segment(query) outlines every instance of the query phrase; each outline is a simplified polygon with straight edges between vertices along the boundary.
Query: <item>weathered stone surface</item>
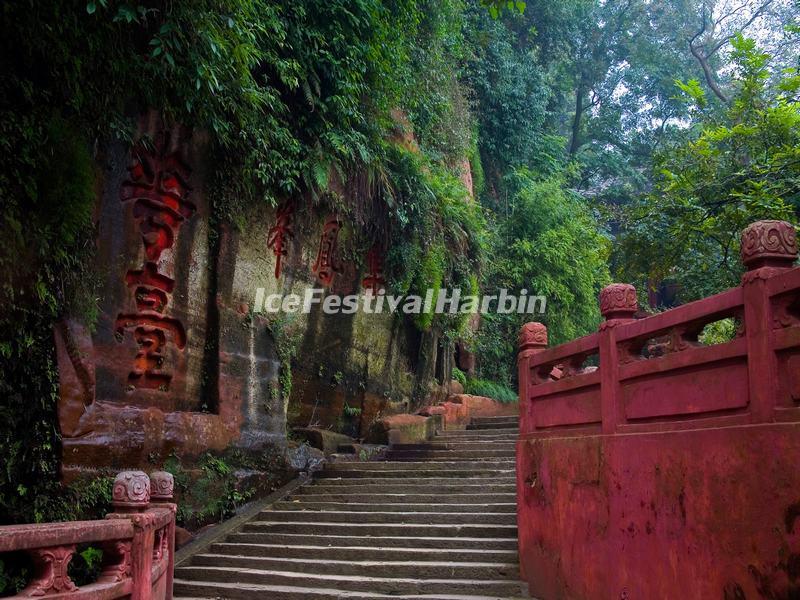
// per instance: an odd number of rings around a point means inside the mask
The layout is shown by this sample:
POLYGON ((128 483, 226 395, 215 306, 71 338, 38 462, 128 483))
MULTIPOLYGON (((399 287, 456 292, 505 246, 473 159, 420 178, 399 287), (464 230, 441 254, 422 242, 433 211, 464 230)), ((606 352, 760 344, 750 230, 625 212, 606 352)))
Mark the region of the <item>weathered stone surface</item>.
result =
POLYGON ((303 444, 296 447, 288 447, 285 453, 287 468, 296 472, 317 470, 323 466, 325 462, 325 455, 321 450, 312 447, 307 444, 303 444))
POLYGON ((449 384, 449 390, 450 394, 460 394, 464 393, 464 387, 459 381, 455 380, 451 380, 449 384))
POLYGON ((354 440, 349 436, 325 429, 313 428, 294 428, 294 433, 313 447, 323 451, 327 455, 338 451, 340 445, 352 444, 354 440))
POLYGON ((174 478, 171 473, 163 471, 157 471, 150 474, 150 496, 151 500, 159 502, 167 502, 173 500, 174 492, 174 478))
POLYGON ((175 543, 176 549, 180 548, 184 546, 190 542, 194 538, 193 534, 184 528, 180 527, 175 527, 175 543))
POLYGON ((598 591, 617 594, 625 588, 632 598, 684 598, 690 581, 691 597, 733 600, 740 598, 792 598, 785 593, 791 566, 799 559, 797 493, 800 482, 795 464, 800 454, 800 431, 797 423, 650 434, 545 438, 525 440, 520 447, 519 470, 520 539, 522 576, 529 582, 532 597, 561 598, 567 589, 575 597, 595 598, 598 591), (625 549, 623 562, 619 560, 619 548, 625 549), (757 456, 759 468, 752 468, 757 456))
POLYGON ((523 598, 516 558, 516 516, 513 442, 476 460, 468 450, 475 442, 463 443, 448 437, 451 457, 444 463, 436 450, 441 441, 413 445, 418 452, 430 455, 415 457, 390 456, 386 462, 346 461, 327 466, 324 474, 286 499, 261 512, 224 541, 176 569, 176 594, 181 597, 281 597, 333 599, 344 597, 451 598, 523 598), (319 549, 321 538, 327 548, 319 549))
POLYGON ((367 437, 367 441, 376 444, 388 444, 413 443, 430 439, 434 435, 436 430, 435 426, 436 420, 429 417, 418 415, 402 414, 384 418, 374 423, 367 437))
MULTIPOLYGON (((63 438, 63 475, 68 481, 84 471, 110 471, 131 468, 152 469, 174 452, 188 462, 208 451, 220 453, 232 448, 250 451, 284 447, 287 425, 331 429, 360 438, 377 418, 406 410, 415 384, 413 367, 420 344, 417 333, 389 314, 327 315, 316 304, 309 315, 254 314, 258 287, 268 294, 303 294, 308 287, 322 287, 313 267, 327 216, 298 208, 309 204, 299 199, 290 215, 262 205, 248 207, 240 231, 209 221, 205 136, 181 127, 164 126, 154 111, 141 120, 137 136, 154 140, 153 146, 112 144, 101 154, 103 179, 98 181, 96 275, 100 282, 100 316, 93 332, 77 319, 66 319, 54 331, 60 375, 59 425, 63 438), (291 399, 281 395, 281 361, 276 348, 291 346, 296 341, 291 399), (292 229, 276 246, 275 233, 292 229)), ((340 294, 360 292, 366 280, 380 282, 380 260, 371 260, 369 268, 349 259, 332 270, 327 289, 340 294)), ((341 223, 341 235, 353 235, 352 223, 341 223)))
POLYGON ((440 415, 444 415, 446 412, 445 406, 438 405, 436 406, 430 406, 424 407, 418 411, 418 414, 424 416, 440 415))
POLYGON ((490 398, 465 394, 451 396, 448 400, 453 403, 466 405, 469 417, 511 416, 519 414, 519 405, 517 402, 509 403, 501 403, 490 398))
POLYGON ((463 429, 469 423, 470 417, 469 409, 468 405, 458 402, 452 402, 448 400, 448 401, 441 405, 445 409, 444 424, 446 429, 463 429))

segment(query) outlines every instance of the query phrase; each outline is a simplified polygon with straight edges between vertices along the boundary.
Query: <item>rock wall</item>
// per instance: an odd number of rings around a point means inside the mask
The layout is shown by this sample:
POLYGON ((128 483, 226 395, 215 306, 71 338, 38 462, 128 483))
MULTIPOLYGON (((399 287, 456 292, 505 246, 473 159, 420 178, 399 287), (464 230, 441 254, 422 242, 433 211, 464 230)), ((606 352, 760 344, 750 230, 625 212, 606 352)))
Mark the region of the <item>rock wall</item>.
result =
POLYGON ((337 216, 311 208, 312 202, 292 199, 278 207, 251 207, 237 228, 210 220, 211 195, 203 136, 178 127, 166 128, 153 115, 142 121, 136 146, 112 145, 99 160, 95 273, 99 283, 99 319, 90 327, 79 318, 64 319, 55 332, 60 378, 59 424, 63 438, 63 474, 68 480, 86 471, 144 467, 160 463, 173 453, 185 460, 208 450, 222 452, 233 448, 255 453, 286 445, 287 425, 329 427, 357 437, 379 416, 407 410, 414 383, 413 368, 422 338, 399 317, 388 314, 325 315, 317 304, 310 314, 262 314, 253 311, 257 295, 303 293, 310 286, 345 295, 381 284, 381 249, 359 247, 349 223, 337 216), (291 394, 286 366, 291 365, 291 394))

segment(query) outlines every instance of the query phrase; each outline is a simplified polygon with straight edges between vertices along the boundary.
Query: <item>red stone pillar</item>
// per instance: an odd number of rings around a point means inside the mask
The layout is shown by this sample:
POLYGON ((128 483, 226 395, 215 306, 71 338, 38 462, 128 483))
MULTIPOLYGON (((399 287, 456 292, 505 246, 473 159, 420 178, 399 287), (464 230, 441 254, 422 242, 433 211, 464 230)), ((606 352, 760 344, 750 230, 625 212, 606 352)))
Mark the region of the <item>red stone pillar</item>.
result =
POLYGON ((172 511, 172 519, 166 530, 162 545, 167 553, 168 567, 165 575, 166 579, 164 600, 171 600, 173 596, 173 589, 175 558, 175 534, 177 506, 173 501, 174 495, 174 479, 172 474, 164 471, 158 471, 150 474, 151 502, 153 506, 168 508, 172 511))
POLYGON ((742 232, 740 257, 747 271, 742 277, 742 286, 744 305, 744 323, 748 354, 749 400, 753 423, 768 422, 773 419, 778 384, 777 361, 771 344, 772 322, 772 308, 767 286, 767 279, 792 267, 798 256, 795 228, 789 223, 783 221, 765 220, 753 223, 742 232))
POLYGON ((152 572, 154 539, 155 533, 151 524, 153 520, 152 514, 146 512, 150 502, 150 479, 147 474, 141 471, 126 471, 118 474, 115 479, 112 495, 112 504, 115 510, 108 518, 129 518, 133 524, 134 532, 130 550, 130 569, 132 584, 131 600, 149 600, 152 596, 152 572))
POLYGON ((530 361, 531 357, 547 348, 548 342, 546 325, 536 322, 529 322, 522 326, 519 334, 518 343, 519 350, 517 359, 518 373, 518 387, 520 423, 520 433, 529 433, 535 429, 530 398, 530 361))
POLYGON ((620 402, 618 351, 615 332, 616 325, 632 321, 634 315, 638 309, 636 289, 632 285, 619 283, 607 285, 600 293, 600 311, 605 320, 599 326, 599 359, 602 432, 608 434, 614 433, 622 417, 620 402))

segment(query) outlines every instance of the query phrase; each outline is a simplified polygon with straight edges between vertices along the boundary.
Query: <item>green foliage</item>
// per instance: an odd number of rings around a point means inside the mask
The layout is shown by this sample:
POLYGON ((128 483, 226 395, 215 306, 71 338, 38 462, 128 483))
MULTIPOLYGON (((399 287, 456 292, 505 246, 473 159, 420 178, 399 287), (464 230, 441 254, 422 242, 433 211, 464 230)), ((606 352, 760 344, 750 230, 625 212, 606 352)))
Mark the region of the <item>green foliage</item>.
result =
POLYGON ((79 546, 69 565, 69 576, 76 585, 80 586, 95 582, 100 574, 102 565, 103 551, 99 548, 88 544, 84 544, 79 546))
MULTIPOLYGON (((549 92, 543 74, 530 47, 520 43, 517 34, 502 21, 489 19, 483 9, 470 14, 468 35, 479 41, 474 46, 467 65, 467 75, 473 87, 477 105, 478 143, 482 165, 490 179, 490 186, 495 188, 501 184, 502 175, 510 168, 523 165, 531 166, 542 151, 542 132, 549 92)), ((490 206, 497 206, 497 198, 488 196, 483 199, 490 206)))
POLYGON ((708 103, 705 91, 697 79, 692 79, 685 83, 679 80, 675 81, 676 86, 682 91, 684 92, 691 102, 698 106, 698 108, 702 109, 706 107, 708 103))
POLYGON ((174 475, 176 488, 176 497, 178 506, 177 521, 179 525, 193 530, 210 523, 215 523, 233 516, 237 508, 252 498, 258 490, 252 486, 242 484, 238 481, 236 471, 240 469, 265 471, 275 478, 274 485, 279 484, 282 473, 281 460, 278 455, 267 454, 256 456, 247 456, 235 450, 222 455, 217 455, 207 452, 201 455, 196 465, 200 473, 194 468, 187 470, 179 457, 173 454, 164 462, 163 468, 174 475))
POLYGON ((32 569, 29 558, 22 553, 6 554, 0 561, 0 595, 4 596, 16 594, 23 589, 29 580, 32 569))
MULTIPOLYGON (((395 192, 392 202, 398 207, 392 216, 391 232, 392 236, 386 263, 390 289, 395 293, 416 295, 424 298, 428 290, 432 290, 435 298, 440 288, 461 289, 464 295, 476 287, 475 274, 480 272, 485 259, 487 248, 486 222, 480 206, 470 201, 465 187, 455 174, 442 165, 429 160, 422 154, 395 145, 390 148, 392 187, 395 192)), ((449 315, 435 315, 432 309, 415 316, 415 325, 424 332, 436 326, 448 337, 456 338, 466 322, 466 314, 451 320, 449 315)))
POLYGON ((466 386, 467 379, 466 374, 457 367, 453 367, 452 372, 452 379, 458 381, 462 386, 466 386))
POLYGON ((487 8, 492 18, 496 19, 499 17, 503 10, 517 11, 521 14, 524 13, 526 6, 526 2, 519 0, 481 0, 481 4, 487 8))
POLYGON ((343 407, 343 414, 348 417, 359 417, 362 413, 362 409, 359 407, 351 407, 346 401, 343 407))
MULTIPOLYGON (((208 141, 215 218, 238 224, 247 204, 293 197, 336 211, 353 226, 341 237, 343 251, 352 252, 388 240, 387 273, 391 292, 424 296, 427 289, 460 288, 464 294, 528 291, 548 298, 546 316, 486 314, 475 342, 481 375, 492 381, 512 383, 516 333, 523 320, 545 320, 553 344, 587 333, 598 323, 596 293, 608 279, 609 231, 623 231, 615 262, 623 280, 677 279, 684 299, 705 295, 737 279, 736 232, 749 221, 762 216, 794 219, 798 204, 798 78, 796 69, 778 76, 765 55, 743 36, 734 37, 730 52, 715 55, 712 66, 734 93, 730 105, 722 107, 684 43, 698 2, 495 0, 199 0, 195 2, 54 1, 44 6, 28 1, 4 4, 0 60, 0 143, 5 159, 0 171, 0 266, 2 270, 0 343, 0 442, 4 447, 0 503, 8 520, 32 520, 69 511, 57 503, 38 506, 32 498, 56 498, 59 437, 55 423, 56 373, 52 343, 52 323, 65 315, 79 315, 90 324, 96 312, 92 277, 92 201, 103 182, 95 171, 112 139, 129 140, 138 114, 155 107, 167 121, 188 125, 208 141), (465 157, 470 163, 477 202, 470 202, 458 174, 465 157), (628 211, 627 205, 653 188, 653 193, 628 211)), ((223 465, 205 457, 197 509, 204 519, 218 518, 238 502, 223 465), (226 500, 212 504, 212 491, 226 500)), ((273 399, 290 397, 300 326, 287 321, 270 323, 282 369, 273 399)), ((414 325, 447 346, 470 337, 466 315, 435 315, 428 311, 414 319, 414 325)))
POLYGON ((618 258, 619 269, 625 278, 645 285, 649 281, 660 281, 668 278, 678 282, 682 301, 697 299, 737 284, 741 271, 738 259, 739 233, 750 223, 763 218, 781 219, 796 222, 800 199, 800 104, 797 97, 798 85, 784 79, 775 87, 768 86, 768 58, 752 41, 739 36, 733 40, 736 94, 725 111, 701 111, 698 125, 685 141, 666 150, 658 158, 656 189, 632 207, 626 217, 618 258))
POLYGON ((274 341, 280 364, 279 383, 281 388, 272 388, 276 400, 278 396, 287 404, 291 395, 292 385, 292 362, 296 356, 301 341, 302 333, 299 320, 292 314, 285 315, 277 314, 270 322, 268 327, 274 341))
POLYGON ((509 403, 518 402, 518 395, 511 389, 507 385, 483 379, 471 378, 466 380, 465 393, 473 395, 487 397, 502 403, 509 403))
POLYGON ((610 280, 607 264, 610 242, 600 231, 596 219, 584 200, 567 190, 560 179, 537 180, 527 169, 519 169, 510 176, 506 186, 514 192, 510 199, 511 216, 499 224, 493 246, 489 273, 482 292, 497 294, 499 289, 507 289, 509 294, 519 295, 523 288, 531 295, 540 295, 546 298, 546 314, 489 314, 481 316, 484 322, 478 337, 477 350, 481 357, 480 370, 482 377, 509 383, 514 377, 513 365, 517 332, 524 322, 534 320, 544 322, 548 327, 551 344, 558 344, 595 330, 600 319, 597 301, 598 292, 610 280))
POLYGON ((736 336, 737 324, 735 320, 731 318, 727 318, 706 325, 701 333, 698 337, 698 341, 702 344, 707 345, 714 345, 728 342, 733 340, 736 336))

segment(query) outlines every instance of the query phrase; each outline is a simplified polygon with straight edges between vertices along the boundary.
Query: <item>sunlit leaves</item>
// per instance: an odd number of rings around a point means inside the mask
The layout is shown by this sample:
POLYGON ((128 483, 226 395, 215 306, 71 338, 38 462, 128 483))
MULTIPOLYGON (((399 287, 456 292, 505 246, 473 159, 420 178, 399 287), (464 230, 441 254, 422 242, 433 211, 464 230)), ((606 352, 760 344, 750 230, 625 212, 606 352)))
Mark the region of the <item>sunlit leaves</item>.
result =
MULTIPOLYGON (((692 138, 660 154, 655 191, 625 213, 625 227, 619 254, 625 278, 643 283, 668 278, 680 283, 680 300, 692 300, 736 284, 741 270, 738 258, 739 232, 752 221, 765 218, 781 219, 796 222, 800 203, 800 102, 784 93, 786 86, 769 87, 768 58, 752 41, 738 37, 733 39, 737 94, 723 112, 707 112, 699 114, 700 126, 692 138)), ((697 85, 687 85, 680 88, 691 96, 697 91, 697 85)))

